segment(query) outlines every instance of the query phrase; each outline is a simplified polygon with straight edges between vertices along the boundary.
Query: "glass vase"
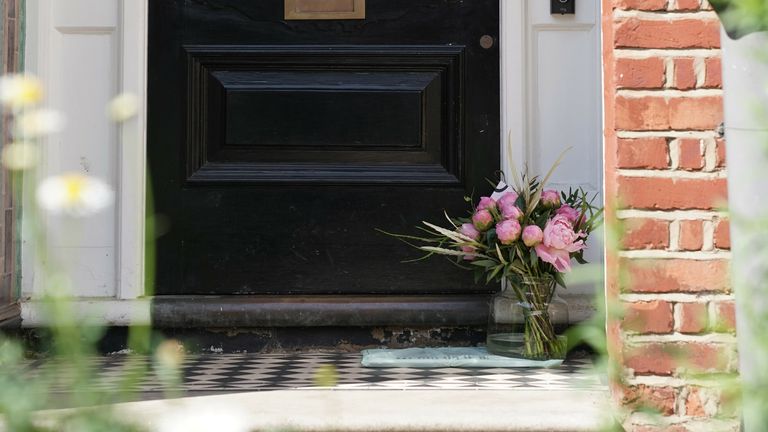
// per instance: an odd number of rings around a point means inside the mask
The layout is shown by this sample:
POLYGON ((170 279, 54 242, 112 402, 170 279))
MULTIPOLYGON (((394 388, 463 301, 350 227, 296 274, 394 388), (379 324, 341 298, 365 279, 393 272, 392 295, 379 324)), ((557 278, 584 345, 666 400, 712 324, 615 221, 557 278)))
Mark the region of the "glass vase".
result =
POLYGON ((487 342, 487 348, 490 353, 504 356, 537 360, 563 359, 566 353, 567 343, 565 336, 556 334, 551 314, 564 314, 563 318, 567 323, 567 309, 562 301, 556 302, 555 290, 556 286, 553 278, 541 277, 530 277, 525 279, 508 280, 502 290, 491 298, 487 342))

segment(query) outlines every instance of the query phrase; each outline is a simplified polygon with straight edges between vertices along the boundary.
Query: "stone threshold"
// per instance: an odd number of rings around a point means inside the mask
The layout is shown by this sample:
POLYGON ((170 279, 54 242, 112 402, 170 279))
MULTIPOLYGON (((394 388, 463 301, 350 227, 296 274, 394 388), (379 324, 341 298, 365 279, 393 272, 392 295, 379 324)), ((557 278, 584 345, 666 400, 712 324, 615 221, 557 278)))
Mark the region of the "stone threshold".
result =
MULTIPOLYGON (((262 431, 416 431, 427 432, 476 431, 480 432, 507 431, 564 432, 599 431, 607 424, 609 413, 607 391, 581 390, 482 390, 333 390, 317 389, 313 390, 286 390, 254 392, 123 403, 114 406, 117 414, 133 421, 150 431, 181 430, 195 426, 193 430, 262 431), (164 429, 172 424, 174 429, 164 429)), ((44 423, 58 416, 65 415, 71 410, 57 410, 40 413, 40 421, 44 423)))

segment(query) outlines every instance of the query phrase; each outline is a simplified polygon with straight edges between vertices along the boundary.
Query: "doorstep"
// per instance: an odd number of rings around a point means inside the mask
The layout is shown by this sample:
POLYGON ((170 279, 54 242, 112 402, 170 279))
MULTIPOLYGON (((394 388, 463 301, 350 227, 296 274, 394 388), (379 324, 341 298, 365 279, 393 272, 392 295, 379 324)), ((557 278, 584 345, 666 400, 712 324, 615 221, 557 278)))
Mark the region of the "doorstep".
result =
MULTIPOLYGON (((540 390, 534 391, 499 391, 429 390, 399 391, 364 390, 282 390, 271 392, 255 392, 175 399, 124 403, 116 405, 116 412, 127 419, 136 420, 150 431, 157 430, 164 425, 196 425, 195 430, 234 430, 226 425, 242 425, 244 431, 411 431, 429 432, 472 431, 482 432, 505 431, 566 432, 595 431, 603 430, 608 410, 605 392, 540 390), (203 429, 207 423, 211 429, 203 429)), ((62 412, 50 412, 46 415, 58 415, 62 412)))
MULTIPOLYGON (((321 352, 275 354, 211 354, 186 356, 183 365, 183 389, 186 397, 171 400, 163 399, 163 385, 150 376, 134 388, 137 397, 149 400, 117 404, 118 412, 151 428, 165 421, 226 414, 246 423, 250 429, 261 430, 363 431, 598 431, 607 414, 607 387, 593 369, 591 358, 578 355, 567 360, 562 367, 553 369, 519 368, 493 368, 485 369, 451 368, 420 369, 406 368, 361 368, 359 353, 321 352), (315 380, 320 367, 331 365, 336 369, 335 384, 318 387, 315 380)), ((105 390, 110 389, 126 371, 128 356, 117 355, 92 359, 98 373, 95 386, 105 390)), ((50 363, 40 362, 32 365, 32 373, 52 367, 50 363)), ((64 396, 68 390, 64 387, 51 389, 53 393, 64 396)), ((142 362, 151 362, 148 357, 137 357, 142 362)), ((52 416, 65 411, 59 410, 47 413, 52 416)))

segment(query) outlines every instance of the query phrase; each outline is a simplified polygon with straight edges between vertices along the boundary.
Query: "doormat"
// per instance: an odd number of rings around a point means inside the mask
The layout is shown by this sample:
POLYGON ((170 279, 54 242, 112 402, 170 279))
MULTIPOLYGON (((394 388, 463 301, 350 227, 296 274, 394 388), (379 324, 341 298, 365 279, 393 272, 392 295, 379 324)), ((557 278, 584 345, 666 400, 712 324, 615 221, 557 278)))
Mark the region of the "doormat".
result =
POLYGON ((553 368, 561 365, 564 360, 531 360, 501 356, 488 353, 485 347, 444 347, 442 348, 375 349, 363 350, 361 363, 363 367, 378 368, 396 368, 400 367, 415 368, 435 368, 446 367, 469 368, 553 368))

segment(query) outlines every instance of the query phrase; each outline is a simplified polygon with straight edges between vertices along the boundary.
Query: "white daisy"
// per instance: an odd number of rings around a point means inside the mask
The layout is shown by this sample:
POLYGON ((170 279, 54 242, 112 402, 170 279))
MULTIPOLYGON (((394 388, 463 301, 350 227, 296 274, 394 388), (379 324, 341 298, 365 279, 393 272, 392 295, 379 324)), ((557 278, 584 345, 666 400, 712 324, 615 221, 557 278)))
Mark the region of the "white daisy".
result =
POLYGON ((30 75, 13 74, 0 77, 0 103, 8 107, 15 108, 19 108, 32 105, 41 101, 43 96, 43 91, 42 86, 38 79, 30 75))
POLYGON ((110 186, 102 180, 77 173, 70 173, 59 176, 50 177, 41 182, 37 189, 36 197, 40 207, 54 214, 63 214, 76 217, 87 216, 98 212, 110 206, 114 199, 114 193, 110 186))
POLYGON ((4 147, 2 151, 2 163, 8 170, 24 170, 32 168, 37 165, 39 158, 39 150, 36 145, 25 142, 13 142, 4 147))
POLYGON ((122 93, 114 98, 108 105, 108 114, 111 119, 117 122, 123 122, 128 120, 137 114, 139 106, 139 100, 136 95, 129 93, 122 93))
POLYGON ((56 111, 47 109, 40 109, 22 114, 16 118, 15 126, 17 135, 29 139, 46 135, 60 131, 64 125, 64 118, 62 114, 56 111))

